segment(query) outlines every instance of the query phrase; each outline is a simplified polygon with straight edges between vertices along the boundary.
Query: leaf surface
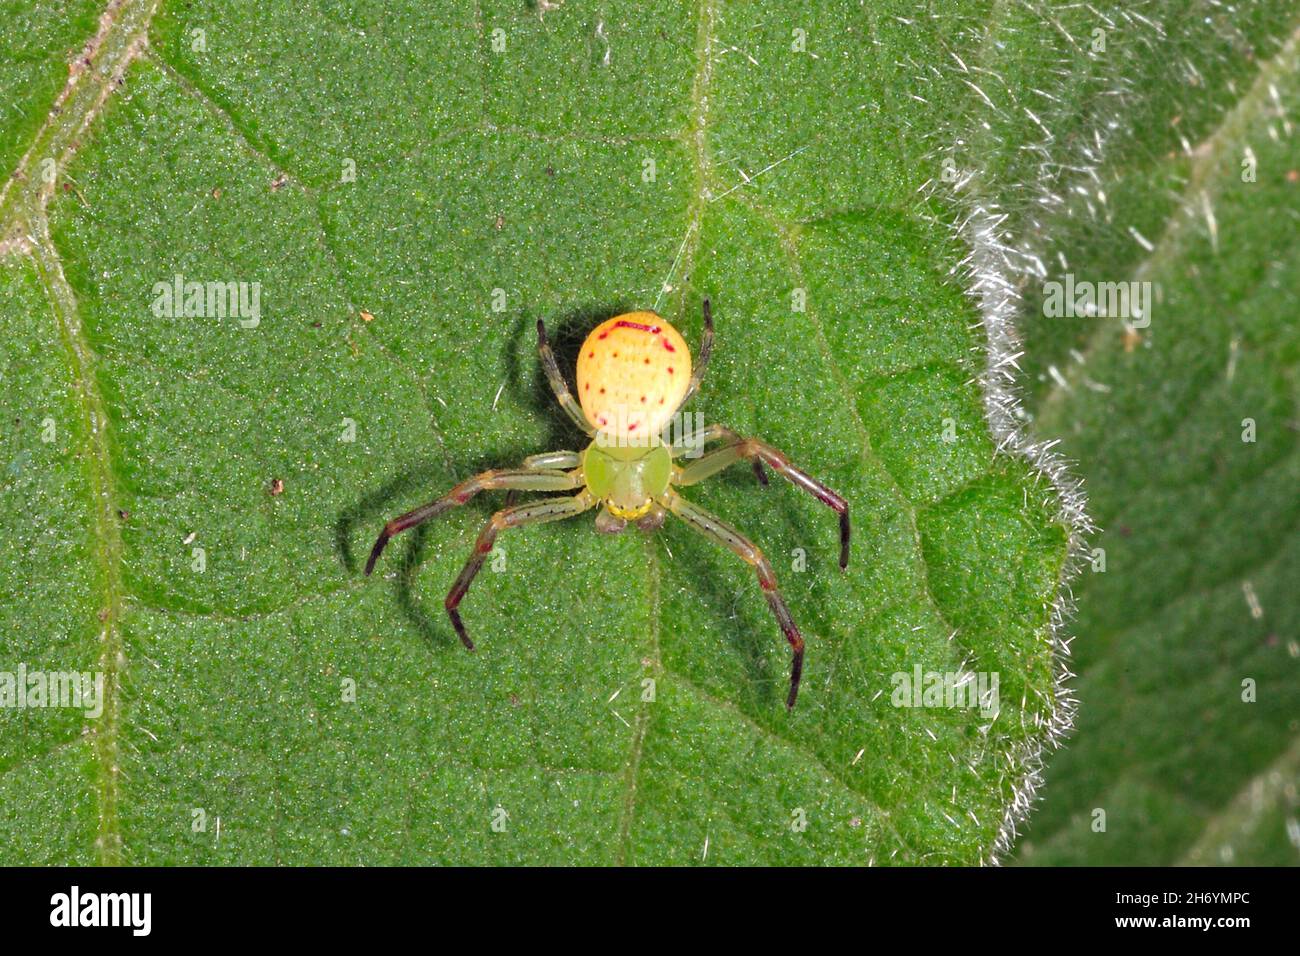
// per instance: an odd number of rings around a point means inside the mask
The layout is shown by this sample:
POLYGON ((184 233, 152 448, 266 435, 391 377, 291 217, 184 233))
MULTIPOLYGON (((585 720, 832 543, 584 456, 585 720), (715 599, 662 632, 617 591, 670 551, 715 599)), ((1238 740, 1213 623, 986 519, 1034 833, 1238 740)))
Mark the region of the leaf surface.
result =
POLYGON ((985 7, 916 18, 831 4, 571 4, 540 17, 523 4, 125 3, 69 108, 34 124, 30 105, 11 129, 30 165, 0 204, 4 353, 4 668, 100 669, 112 689, 100 719, 67 709, 0 710, 0 858, 21 862, 240 863, 978 863, 994 854, 1060 707, 1050 623, 1070 536, 1051 487, 1026 460, 998 452, 984 417, 985 344, 977 307, 962 283, 952 209, 920 188, 935 177, 934 138, 973 94, 955 71, 935 69, 926 98, 913 95, 923 67, 976 56, 985 7), (372 580, 358 566, 381 523, 479 470, 580 441, 550 397, 536 363, 533 322, 547 319, 567 371, 586 329, 620 310, 655 306, 697 343, 704 295, 717 315, 718 347, 696 407, 705 418, 769 440, 852 502, 854 561, 839 573, 834 515, 784 482, 761 491, 744 468, 687 492, 766 548, 810 646, 798 708, 783 709, 790 657, 749 568, 676 523, 654 536, 595 537, 586 519, 504 535, 502 571, 484 570, 462 609, 479 652, 459 647, 439 605, 496 501, 481 500, 394 542, 372 580), (183 280, 258 284, 260 322, 156 316, 157 284, 183 280), (1002 710, 894 706, 892 676, 922 672, 998 674, 1002 710), (59 179, 47 190, 29 173, 44 151, 58 156, 59 179))

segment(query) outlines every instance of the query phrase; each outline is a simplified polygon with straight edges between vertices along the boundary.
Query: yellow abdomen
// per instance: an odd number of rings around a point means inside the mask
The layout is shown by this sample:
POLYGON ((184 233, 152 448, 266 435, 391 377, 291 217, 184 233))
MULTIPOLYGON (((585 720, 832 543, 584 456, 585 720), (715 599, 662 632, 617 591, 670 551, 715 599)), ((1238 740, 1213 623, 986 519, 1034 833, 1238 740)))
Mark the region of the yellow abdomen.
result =
POLYGON ((584 414, 593 427, 616 438, 637 440, 659 432, 670 419, 687 391, 691 374, 691 356, 685 341, 675 328, 653 312, 637 311, 614 317, 597 326, 584 342, 577 364, 578 397, 584 414))

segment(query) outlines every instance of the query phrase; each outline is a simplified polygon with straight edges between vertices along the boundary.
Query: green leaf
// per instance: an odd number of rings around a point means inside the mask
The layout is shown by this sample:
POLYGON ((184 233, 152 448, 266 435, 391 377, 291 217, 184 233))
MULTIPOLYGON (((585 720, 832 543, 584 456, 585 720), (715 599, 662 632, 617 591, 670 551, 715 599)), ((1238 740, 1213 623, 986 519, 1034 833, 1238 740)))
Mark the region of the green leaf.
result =
POLYGON ((1161 289, 1146 328, 1129 332, 1112 320, 1035 319, 1028 327, 1038 433, 1062 438, 1087 479, 1096 520, 1105 530, 1091 544, 1104 552, 1104 573, 1085 573, 1076 588, 1081 607, 1074 648, 1081 708, 1075 741, 1049 767, 1045 802, 1020 848, 1019 859, 1040 864, 1297 864, 1296 791, 1300 683, 1297 678, 1300 558, 1300 445, 1297 441, 1297 307, 1300 303, 1300 210, 1294 113, 1300 94, 1299 22, 1291 4, 1257 4, 1232 21, 1170 22, 1169 45, 1188 54, 1153 72, 1139 97, 1144 137, 1117 149, 1096 184, 1111 197, 1109 221, 1063 225, 1055 236, 1079 278, 1150 281, 1161 289), (1099 810, 1105 812, 1105 833, 1095 831, 1099 810))
POLYGON ((89 0, 73 3, 53 4, 17 3, 6 5, 4 31, 0 35, 0 165, 7 173, 14 170, 67 82, 70 70, 80 69, 79 63, 64 56, 80 46, 86 38, 95 32, 97 5, 89 0))
POLYGON ((923 187, 939 175, 934 143, 977 98, 951 60, 977 61, 986 7, 913 18, 831 4, 570 4, 541 15, 518 1, 428 9, 423 4, 127 3, 60 112, 33 123, 38 93, 14 129, 28 159, 0 205, 3 385, 4 669, 101 670, 111 688, 101 718, 66 709, 0 710, 0 859, 17 862, 244 863, 978 863, 1006 849, 1048 739, 1066 719, 1053 624, 1073 533, 1053 484, 986 423, 987 349, 978 301, 966 293, 956 207, 923 187), (657 307, 695 343, 706 294, 718 320, 717 350, 696 407, 706 418, 770 440, 852 502, 854 561, 840 574, 834 516, 784 482, 761 491, 744 468, 687 493, 765 547, 810 646, 798 707, 783 709, 790 657, 750 569, 675 522, 654 536, 595 537, 586 519, 504 535, 504 571, 484 570, 462 609, 479 652, 460 648, 439 605, 496 501, 481 500, 395 541, 371 580, 357 566, 383 522, 479 470, 578 442, 538 374, 532 323, 547 319, 566 365, 594 321, 632 307, 657 307), (1001 708, 995 720, 972 708, 894 706, 894 677, 915 671, 998 675, 1001 708), (258 284, 261 321, 155 315, 156 284, 195 280, 258 284), (59 160, 50 189, 31 173, 46 154, 59 160))

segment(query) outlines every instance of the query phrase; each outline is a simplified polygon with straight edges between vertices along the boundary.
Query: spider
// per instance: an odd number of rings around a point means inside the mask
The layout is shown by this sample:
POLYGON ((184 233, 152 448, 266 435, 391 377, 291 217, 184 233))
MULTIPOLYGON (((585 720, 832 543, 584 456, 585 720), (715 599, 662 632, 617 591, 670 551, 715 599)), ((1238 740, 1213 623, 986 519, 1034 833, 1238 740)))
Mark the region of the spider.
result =
POLYGON ((670 512, 708 539, 732 551, 755 570, 762 591, 793 653, 787 708, 794 708, 801 678, 805 643, 779 590, 771 564, 758 547, 725 522, 680 496, 675 489, 699 483, 742 459, 750 462, 761 485, 768 485, 765 464, 839 514, 841 571, 847 567, 850 538, 848 504, 842 497, 795 466, 776 448, 758 439, 745 438, 724 425, 710 425, 671 445, 665 439, 667 425, 698 389, 711 355, 714 332, 709 298, 702 301, 704 327, 697 366, 692 373, 690 351, 678 330, 652 311, 637 311, 616 316, 599 324, 585 339, 576 367, 580 404, 573 396, 551 350, 542 319, 537 324, 540 363, 556 398, 575 425, 594 440, 583 452, 557 451, 528 456, 517 469, 488 470, 456 485, 446 495, 389 521, 377 537, 364 570, 369 576, 390 538, 471 500, 479 491, 508 489, 507 506, 494 514, 480 532, 473 552, 444 601, 455 632, 468 650, 475 649, 457 609, 502 530, 570 518, 600 505, 594 530, 607 534, 623 532, 631 521, 644 532, 659 529, 670 512), (577 493, 513 505, 513 495, 518 491, 577 493), (723 444, 687 463, 678 463, 686 452, 712 442, 723 444))

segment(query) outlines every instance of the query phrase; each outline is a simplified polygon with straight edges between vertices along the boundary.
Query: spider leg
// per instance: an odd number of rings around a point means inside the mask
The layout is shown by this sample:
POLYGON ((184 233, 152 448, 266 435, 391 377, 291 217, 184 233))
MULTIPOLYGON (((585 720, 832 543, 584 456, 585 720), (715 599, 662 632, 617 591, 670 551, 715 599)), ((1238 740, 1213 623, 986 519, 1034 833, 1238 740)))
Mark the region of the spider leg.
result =
MULTIPOLYGON (((743 439, 741 435, 725 425, 713 424, 682 439, 679 444, 672 446, 671 453, 673 457, 681 457, 688 449, 702 448, 704 444, 720 440, 726 440, 730 442, 739 442, 743 439)), ((756 457, 752 462, 755 475, 760 484, 766 488, 770 483, 761 459, 756 457)))
POLYGON ((580 406, 572 394, 560 370, 546 333, 543 320, 539 317, 537 324, 539 357, 545 374, 558 402, 577 427, 590 436, 595 436, 595 429, 587 420, 580 406))
POLYGON ((473 552, 446 597, 445 606, 456 633, 467 649, 474 650, 474 645, 463 624, 458 607, 494 545, 498 533, 504 529, 565 519, 582 513, 597 503, 595 498, 585 489, 574 497, 552 498, 528 503, 496 512, 485 525, 479 535, 473 552))
POLYGON ((819 501, 838 513, 840 522, 840 551, 839 564, 842 571, 848 565, 850 540, 850 522, 848 505, 844 498, 791 463, 782 452, 761 440, 741 437, 731 429, 714 425, 705 430, 704 434, 712 433, 716 438, 729 438, 729 443, 681 467, 674 481, 683 487, 695 484, 714 475, 737 461, 747 459, 759 466, 766 464, 798 487, 810 493, 819 501))
POLYGON ((702 303, 702 307, 704 322, 704 329, 694 370, 685 393, 674 412, 675 415, 697 391, 707 368, 711 355, 714 336, 714 331, 710 300, 706 297, 702 303))
POLYGON ((562 469, 566 470, 578 467, 581 462, 581 455, 577 452, 566 450, 547 452, 531 455, 523 459, 521 467, 528 470, 543 469, 562 469))
POLYGON ((372 549, 365 568, 365 574, 370 575, 387 542, 394 536, 439 515, 452 508, 464 504, 481 491, 492 489, 503 489, 533 491, 557 491, 572 490, 583 485, 581 470, 568 472, 552 469, 522 469, 491 470, 475 476, 457 485, 444 496, 389 521, 381 531, 372 549))
POLYGON ((755 569, 762 591, 779 625, 793 652, 790 688, 786 707, 791 710, 795 703, 801 678, 804 650, 804 641, 780 593, 772 567, 760 549, 738 531, 707 511, 682 498, 671 490, 655 500, 708 539, 731 550, 755 569))
MULTIPOLYGON (((577 452, 565 450, 546 452, 528 456, 523 461, 521 467, 528 470, 557 469, 570 469, 578 467, 581 463, 581 455, 577 452)), ((504 504, 505 509, 511 507, 518 502, 519 489, 513 488, 507 492, 504 504)))

